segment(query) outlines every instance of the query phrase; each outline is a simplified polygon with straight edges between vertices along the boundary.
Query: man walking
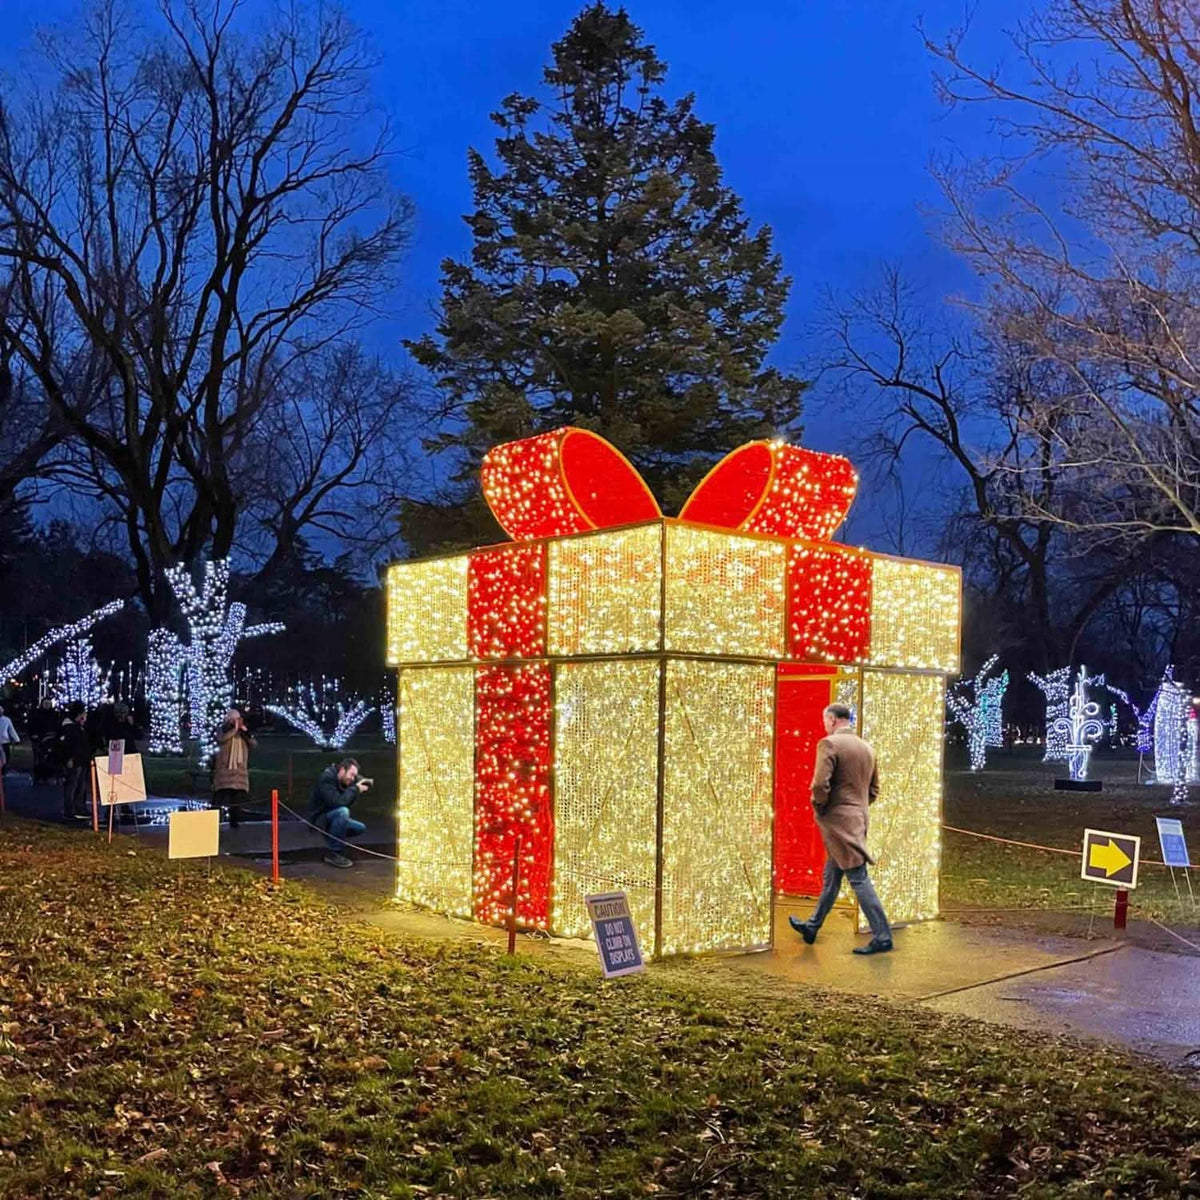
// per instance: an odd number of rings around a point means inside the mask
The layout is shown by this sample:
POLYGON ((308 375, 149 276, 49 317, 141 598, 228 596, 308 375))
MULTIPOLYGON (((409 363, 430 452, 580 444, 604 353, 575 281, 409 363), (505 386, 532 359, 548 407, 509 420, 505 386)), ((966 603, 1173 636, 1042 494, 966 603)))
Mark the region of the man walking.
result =
POLYGON ((827 736, 818 743, 812 789, 812 801, 827 856, 822 891, 813 914, 803 923, 793 916, 788 920, 808 945, 814 942, 820 928, 837 899, 843 877, 849 879, 873 936, 867 945, 854 948, 854 954, 869 955, 893 950, 892 934, 884 909, 870 880, 866 864, 874 863, 866 848, 869 806, 878 794, 879 782, 874 750, 852 729, 850 709, 835 703, 824 710, 823 719, 827 736))
POLYGON ((327 852, 323 858, 327 864, 344 869, 353 867, 353 861, 340 850, 347 838, 359 835, 365 831, 366 825, 350 817, 350 808, 361 793, 371 786, 372 780, 358 777, 359 765, 356 759, 348 758, 326 768, 317 779, 310 800, 310 820, 326 834, 327 852))

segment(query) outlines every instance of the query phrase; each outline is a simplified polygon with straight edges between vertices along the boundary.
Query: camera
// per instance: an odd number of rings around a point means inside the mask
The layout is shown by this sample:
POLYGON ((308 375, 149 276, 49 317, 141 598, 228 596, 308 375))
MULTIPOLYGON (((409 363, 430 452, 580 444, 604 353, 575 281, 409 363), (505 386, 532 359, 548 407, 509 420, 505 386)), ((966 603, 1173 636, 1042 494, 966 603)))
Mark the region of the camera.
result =
POLYGON ((358 779, 359 785, 365 788, 368 788, 372 786, 374 782, 373 778, 367 777, 362 777, 358 779))

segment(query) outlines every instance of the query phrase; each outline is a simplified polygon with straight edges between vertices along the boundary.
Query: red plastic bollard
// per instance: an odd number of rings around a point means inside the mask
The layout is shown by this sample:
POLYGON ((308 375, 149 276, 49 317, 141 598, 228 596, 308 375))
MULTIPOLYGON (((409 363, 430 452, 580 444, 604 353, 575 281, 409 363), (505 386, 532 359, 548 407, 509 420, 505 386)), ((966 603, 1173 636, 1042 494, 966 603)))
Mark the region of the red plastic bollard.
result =
POLYGON ((272 883, 278 883, 280 879, 279 858, 279 797, 277 788, 271 791, 272 841, 272 883))
POLYGON ((1129 892, 1124 889, 1118 889, 1115 896, 1114 928, 1120 930, 1126 930, 1129 892))
POLYGON ((519 834, 515 840, 514 853, 511 903, 508 926, 508 955, 514 955, 516 946, 516 913, 519 883, 520 863, 521 839, 519 834))

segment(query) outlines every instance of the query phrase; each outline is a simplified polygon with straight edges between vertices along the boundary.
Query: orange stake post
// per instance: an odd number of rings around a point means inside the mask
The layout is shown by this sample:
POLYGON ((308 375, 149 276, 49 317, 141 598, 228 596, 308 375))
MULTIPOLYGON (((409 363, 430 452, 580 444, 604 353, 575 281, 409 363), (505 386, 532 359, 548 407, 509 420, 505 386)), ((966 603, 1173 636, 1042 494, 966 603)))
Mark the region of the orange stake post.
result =
POLYGON ((98 834, 99 830, 99 811, 98 788, 98 779, 95 761, 91 760, 90 772, 92 801, 93 833, 98 834))
POLYGON ((0 773, 0 815, 3 815, 6 811, 6 802, 3 773, 0 773))
POLYGON ((273 789, 271 795, 272 837, 272 883, 278 883, 280 879, 279 858, 279 795, 277 789, 273 789))

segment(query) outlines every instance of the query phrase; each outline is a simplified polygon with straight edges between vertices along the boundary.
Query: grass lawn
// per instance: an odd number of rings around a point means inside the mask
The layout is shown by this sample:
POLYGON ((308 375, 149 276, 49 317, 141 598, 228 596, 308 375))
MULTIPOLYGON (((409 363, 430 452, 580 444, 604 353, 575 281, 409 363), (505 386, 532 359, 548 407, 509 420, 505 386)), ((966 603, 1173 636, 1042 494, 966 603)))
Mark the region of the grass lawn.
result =
MULTIPOLYGON (((1138 783, 1136 757, 1126 753, 1094 758, 1090 775, 1105 780, 1102 793, 1054 792, 1053 779, 1065 773, 1060 764, 1042 764, 1037 748, 1018 747, 1012 751, 992 751, 985 771, 973 775, 953 754, 948 757, 944 807, 946 824, 1011 839, 1079 851, 1085 827, 1141 835, 1143 864, 1138 887, 1130 897, 1130 918, 1152 917, 1169 924, 1200 927, 1200 909, 1193 907, 1181 872, 1176 872, 1179 896, 1167 871, 1146 864, 1147 859, 1162 859, 1154 819, 1156 815, 1180 817, 1194 862, 1200 855, 1200 788, 1193 788, 1189 804, 1171 808, 1168 788, 1138 783)), ((1083 882, 1080 876, 1081 858, 997 844, 949 832, 945 833, 941 898, 944 908, 985 906, 1083 911, 1095 903, 1098 921, 1111 920, 1113 888, 1083 882)), ((1193 871, 1193 888, 1200 901, 1200 877, 1193 871)))
POLYGON ((1168 1196, 1184 1194, 1200 1172, 1200 1096, 1168 1076, 1105 1051, 767 982, 700 978, 668 965, 641 977, 604 983, 595 970, 529 955, 508 960, 490 947, 435 947, 355 925, 295 884, 277 893, 251 872, 172 864, 122 838, 114 846, 8 818, 0 823, 0 1195, 72 1197, 929 1196, 1168 1196))

